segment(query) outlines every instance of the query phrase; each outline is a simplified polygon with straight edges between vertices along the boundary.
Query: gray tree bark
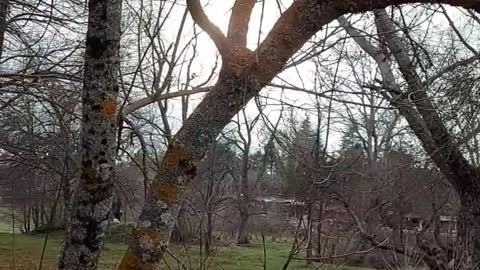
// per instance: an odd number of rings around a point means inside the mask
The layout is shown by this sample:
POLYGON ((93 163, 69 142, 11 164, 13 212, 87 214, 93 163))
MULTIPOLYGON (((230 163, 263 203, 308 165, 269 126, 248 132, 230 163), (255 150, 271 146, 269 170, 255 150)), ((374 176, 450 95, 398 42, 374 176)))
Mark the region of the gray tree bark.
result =
POLYGON ((103 235, 109 215, 112 195, 116 147, 116 113, 118 89, 117 78, 119 67, 120 29, 121 17, 121 0, 90 0, 88 5, 89 11, 86 41, 85 62, 82 99, 83 103, 81 137, 82 158, 80 182, 73 201, 73 207, 69 227, 66 234, 64 248, 57 269, 96 269, 103 240, 103 235))

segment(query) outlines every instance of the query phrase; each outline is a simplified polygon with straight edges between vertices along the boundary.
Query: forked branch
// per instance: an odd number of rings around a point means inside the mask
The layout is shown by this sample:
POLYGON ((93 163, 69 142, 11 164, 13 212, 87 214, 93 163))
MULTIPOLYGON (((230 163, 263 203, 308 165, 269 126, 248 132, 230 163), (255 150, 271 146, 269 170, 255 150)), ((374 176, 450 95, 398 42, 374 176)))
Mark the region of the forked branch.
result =
POLYGON ((200 26, 209 36, 215 44, 220 53, 222 57, 228 54, 232 49, 231 42, 227 39, 218 26, 217 26, 212 22, 210 20, 204 11, 201 4, 200 0, 187 0, 187 6, 190 13, 194 22, 200 26))

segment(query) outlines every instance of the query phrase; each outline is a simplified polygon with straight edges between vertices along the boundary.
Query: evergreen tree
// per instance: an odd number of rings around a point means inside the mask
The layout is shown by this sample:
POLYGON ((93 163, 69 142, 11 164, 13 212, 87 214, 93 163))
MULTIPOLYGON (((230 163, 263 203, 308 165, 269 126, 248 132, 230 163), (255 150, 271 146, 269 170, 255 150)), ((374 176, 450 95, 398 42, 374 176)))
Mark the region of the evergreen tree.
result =
POLYGON ((313 155, 315 144, 315 133, 312 128, 310 119, 307 116, 299 125, 297 121, 292 120, 288 132, 283 132, 286 134, 287 142, 285 145, 285 150, 282 154, 281 172, 285 183, 285 193, 296 196, 302 195, 307 187, 312 181, 312 174, 311 167, 314 161, 313 159, 313 155))
POLYGON ((364 151, 361 137, 358 134, 358 124, 349 122, 345 131, 342 137, 341 142, 340 152, 344 155, 354 156, 358 156, 362 155, 364 151))

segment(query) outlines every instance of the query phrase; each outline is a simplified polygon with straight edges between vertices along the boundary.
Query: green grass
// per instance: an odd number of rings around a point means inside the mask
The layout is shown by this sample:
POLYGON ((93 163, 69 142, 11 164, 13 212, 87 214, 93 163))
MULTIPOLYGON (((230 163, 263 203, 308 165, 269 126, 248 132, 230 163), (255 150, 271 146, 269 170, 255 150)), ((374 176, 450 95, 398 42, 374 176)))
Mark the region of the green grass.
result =
MULTIPOLYGON (((26 270, 37 269, 42 251, 45 235, 26 235, 16 234, 12 238, 12 234, 4 233, 0 233, 0 269, 13 269, 14 254, 13 249, 13 239, 15 239, 15 249, 16 269, 21 270, 26 270)), ((263 248, 261 243, 256 242, 248 246, 240 247, 233 244, 222 246, 217 248, 214 255, 206 261, 207 269, 218 270, 224 269, 228 270, 263 269, 263 248)), ((169 256, 166 260, 170 268, 165 265, 165 262, 158 268, 162 270, 171 269, 180 269, 178 261, 187 266, 187 269, 199 269, 199 255, 198 246, 192 246, 187 248, 177 247, 173 246, 171 252, 176 259, 169 256)), ((287 243, 267 242, 267 269, 271 270, 282 269, 290 250, 291 245, 287 243)), ((115 269, 116 264, 119 262, 125 251, 126 245, 116 242, 107 242, 99 263, 99 269, 115 269)), ((62 232, 57 232, 50 235, 47 243, 44 263, 42 269, 56 269, 55 267, 58 256, 60 243, 63 236, 62 232)), ((358 268, 352 268, 315 265, 307 265, 305 261, 297 260, 293 260, 288 269, 295 270, 331 269, 352 270, 362 270, 358 268)))
MULTIPOLYGON (((31 235, 17 234, 13 235, 8 233, 0 233, 0 269, 13 269, 13 263, 16 259, 16 270, 30 270, 37 269, 39 264, 45 239, 45 235, 31 235), (15 256, 13 250, 13 239, 15 239, 15 256)), ((55 232, 49 236, 49 240, 47 242, 42 269, 56 269, 56 264, 63 236, 63 232, 55 232)), ((115 269, 115 265, 119 262, 126 249, 126 245, 115 243, 106 243, 104 252, 99 264, 99 269, 115 269)))
MULTIPOLYGON (((246 247, 240 247, 234 244, 221 248, 210 263, 212 269, 218 270, 223 269, 241 270, 246 269, 263 269, 263 247, 261 243, 254 243, 246 247)), ((275 270, 282 269, 289 255, 291 247, 291 243, 267 242, 266 245, 266 259, 267 269, 275 270)), ((303 260, 292 260, 288 269, 297 270, 311 270, 315 269, 328 270, 338 269, 339 270, 362 270, 357 268, 341 267, 317 264, 309 265, 303 260)))
MULTIPOLYGON (((11 210, 9 209, 0 207, 0 233, 11 233, 12 231, 11 214, 11 210)), ((15 226, 15 230, 16 232, 20 232, 18 228, 17 227, 19 226, 15 226)))
MULTIPOLYGON (((0 221, 0 233, 8 233, 12 232, 12 227, 11 225, 6 223, 1 223, 0 221)), ((19 230, 15 228, 15 231, 17 231, 19 230)))

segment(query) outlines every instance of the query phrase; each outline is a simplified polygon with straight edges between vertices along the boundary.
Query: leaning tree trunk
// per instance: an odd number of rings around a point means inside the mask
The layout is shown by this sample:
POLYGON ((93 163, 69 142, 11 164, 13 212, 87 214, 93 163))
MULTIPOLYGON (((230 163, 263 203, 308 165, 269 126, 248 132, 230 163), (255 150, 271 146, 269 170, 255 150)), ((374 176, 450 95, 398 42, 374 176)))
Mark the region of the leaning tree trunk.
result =
MULTIPOLYGON (((397 30, 390 17, 385 10, 379 9, 374 11, 376 25, 380 40, 387 47, 405 80, 408 91, 403 92, 402 86, 397 83, 388 55, 360 35, 358 31, 350 25, 345 18, 339 18, 340 23, 355 40, 359 46, 373 58, 377 63, 386 87, 389 91, 390 96, 386 95, 407 121, 410 127, 422 143, 424 149, 439 169, 453 186, 460 198, 461 206, 458 222, 458 229, 455 264, 455 270, 480 269, 480 218, 478 210, 480 206, 480 186, 480 171, 465 158, 460 147, 449 131, 426 90, 428 87, 417 73, 415 66, 408 53, 409 48, 403 44, 401 37, 396 34, 397 30)), ((472 8, 479 12, 480 7, 477 1, 475 6, 462 5, 466 8, 472 8)))
POLYGON ((96 269, 103 240, 103 236, 109 215, 112 197, 116 142, 116 111, 118 91, 117 76, 119 68, 120 31, 121 13, 121 0, 89 0, 89 7, 88 28, 86 40, 85 63, 82 99, 83 103, 81 137, 81 143, 82 157, 80 182, 73 201, 73 206, 69 228, 66 234, 64 248, 59 263, 58 269, 96 269))
POLYGON ((457 240, 457 244, 455 248, 455 269, 480 269, 480 192, 480 187, 476 187, 462 193, 460 195, 461 205, 458 217, 457 240))

